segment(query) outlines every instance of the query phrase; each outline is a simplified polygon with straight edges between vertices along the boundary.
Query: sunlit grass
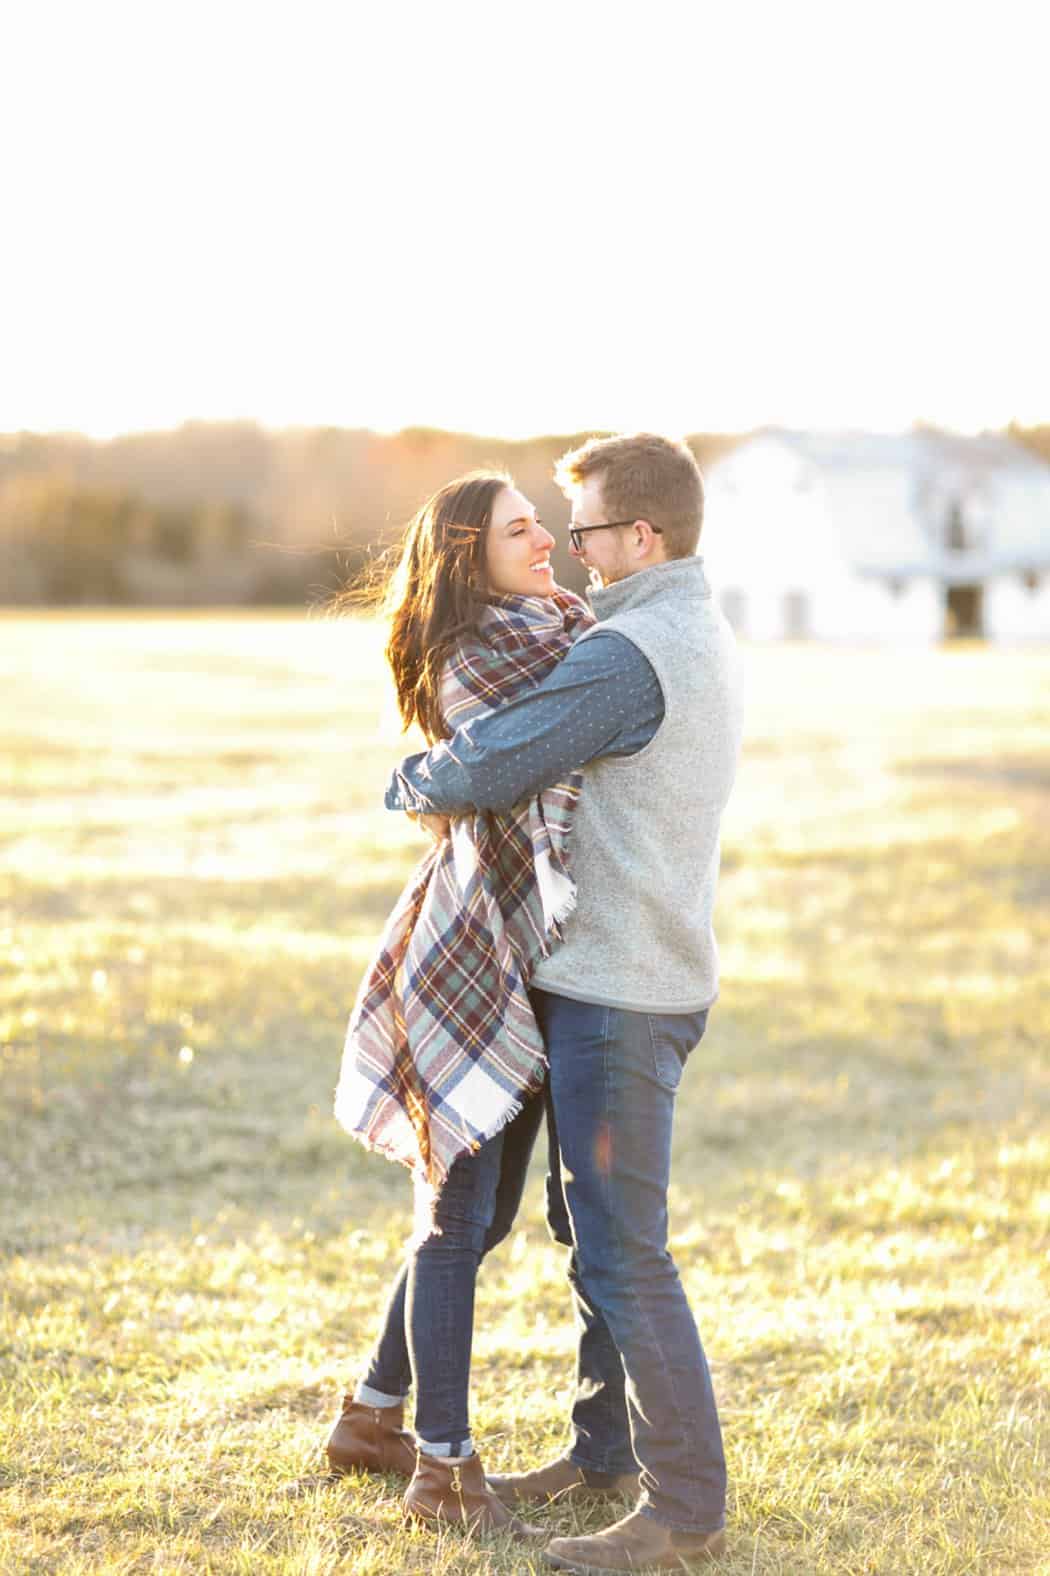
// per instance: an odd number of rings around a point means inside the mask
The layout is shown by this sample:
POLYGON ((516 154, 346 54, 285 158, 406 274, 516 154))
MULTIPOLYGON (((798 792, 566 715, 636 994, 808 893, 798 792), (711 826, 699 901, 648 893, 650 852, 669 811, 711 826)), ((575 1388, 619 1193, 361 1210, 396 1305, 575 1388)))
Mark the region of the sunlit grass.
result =
MULTIPOLYGON (((409 1220, 406 1177, 351 1145, 329 1116, 346 1013, 377 931, 421 845, 379 797, 400 742, 389 720, 376 631, 367 625, 277 618, 0 618, 5 730, 0 768, 0 1179, 4 1265, 0 1349, 0 1570, 16 1572, 525 1572, 538 1558, 405 1529, 395 1482, 323 1480, 320 1450, 340 1393, 366 1354, 409 1220)), ((745 767, 728 817, 719 916, 724 992, 681 1095, 672 1196, 674 1248, 713 1363, 731 1468, 729 1573, 1048 1573, 1050 1193, 1050 652, 960 650, 902 654, 800 648, 749 649, 750 727, 745 767)), ((562 1446, 571 1385, 573 1335, 561 1257, 543 1231, 538 1167, 517 1229, 482 1272, 473 1409, 487 1464, 534 1465, 562 1446)), ((601 1523, 603 1512, 543 1512, 552 1530, 601 1523)))

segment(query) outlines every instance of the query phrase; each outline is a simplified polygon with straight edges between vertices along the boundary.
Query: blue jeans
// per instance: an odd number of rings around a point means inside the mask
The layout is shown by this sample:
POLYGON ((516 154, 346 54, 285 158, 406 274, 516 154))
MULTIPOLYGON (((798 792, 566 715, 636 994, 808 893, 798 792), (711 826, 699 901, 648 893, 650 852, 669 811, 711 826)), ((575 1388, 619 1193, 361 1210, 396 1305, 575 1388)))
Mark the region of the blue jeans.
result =
POLYGON ((708 1366, 690 1308, 668 1248, 667 1195, 675 1095, 687 1057, 704 1032, 707 1014, 646 1014, 579 1002, 534 988, 530 996, 546 1045, 550 1066, 547 1097, 549 1138, 548 1221, 553 1237, 571 1249, 569 1269, 579 1336, 572 1461, 587 1470, 641 1473, 641 1511, 678 1530, 704 1533, 724 1525, 726 1474, 720 1426, 708 1366))
POLYGON ((519 1205, 532 1148, 544 1110, 542 1095, 532 1097, 510 1123, 474 1153, 461 1156, 453 1165, 438 1198, 435 1219, 441 1231, 410 1252, 393 1286, 380 1336, 364 1376, 365 1385, 389 1395, 405 1396, 414 1381, 416 1394, 415 1432, 425 1442, 450 1446, 450 1455, 460 1455, 469 1438, 469 1386, 476 1274, 481 1258, 508 1234, 519 1205))

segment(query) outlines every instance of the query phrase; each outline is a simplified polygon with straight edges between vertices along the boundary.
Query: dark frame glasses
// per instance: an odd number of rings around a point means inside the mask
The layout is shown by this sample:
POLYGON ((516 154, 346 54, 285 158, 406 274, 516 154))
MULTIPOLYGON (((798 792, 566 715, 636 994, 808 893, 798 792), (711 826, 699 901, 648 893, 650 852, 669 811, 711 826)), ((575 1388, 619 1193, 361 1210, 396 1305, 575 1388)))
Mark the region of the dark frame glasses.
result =
MULTIPOLYGON (((629 520, 616 521, 581 527, 570 525, 569 530, 570 542, 574 550, 578 552, 582 550, 582 536, 591 531, 629 526, 634 524, 639 517, 637 516, 629 520)), ((662 534, 662 529, 647 521, 655 534, 662 534)))

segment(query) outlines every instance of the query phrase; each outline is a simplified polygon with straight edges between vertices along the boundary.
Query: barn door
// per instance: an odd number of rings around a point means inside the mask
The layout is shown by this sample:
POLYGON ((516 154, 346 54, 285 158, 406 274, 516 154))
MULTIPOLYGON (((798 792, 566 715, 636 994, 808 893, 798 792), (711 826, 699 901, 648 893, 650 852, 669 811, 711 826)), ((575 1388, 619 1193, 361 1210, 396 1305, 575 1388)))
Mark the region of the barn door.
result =
POLYGON ((945 639, 981 639, 984 635, 983 606, 983 585, 973 584, 946 587, 945 622, 945 639))

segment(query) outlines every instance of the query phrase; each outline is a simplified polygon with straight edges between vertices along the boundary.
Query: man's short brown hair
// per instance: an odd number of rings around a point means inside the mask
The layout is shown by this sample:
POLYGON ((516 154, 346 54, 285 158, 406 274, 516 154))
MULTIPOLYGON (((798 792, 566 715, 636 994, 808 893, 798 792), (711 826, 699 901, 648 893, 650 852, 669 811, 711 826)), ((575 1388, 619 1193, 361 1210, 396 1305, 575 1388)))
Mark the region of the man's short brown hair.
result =
POLYGON ((682 558, 695 554, 702 526, 704 499, 702 477, 696 461, 687 444, 645 432, 593 439, 562 456, 555 467, 555 480, 567 495, 589 477, 598 477, 605 511, 615 520, 641 519, 661 529, 667 558, 682 558))

